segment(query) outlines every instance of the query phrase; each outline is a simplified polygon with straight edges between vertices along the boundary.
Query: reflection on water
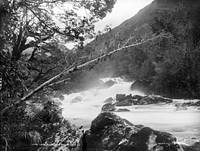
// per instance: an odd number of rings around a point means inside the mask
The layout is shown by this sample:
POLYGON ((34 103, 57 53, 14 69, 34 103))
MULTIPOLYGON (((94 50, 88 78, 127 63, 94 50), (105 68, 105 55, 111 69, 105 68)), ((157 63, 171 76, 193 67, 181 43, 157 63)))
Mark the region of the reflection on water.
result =
MULTIPOLYGON (((200 140, 200 110, 194 107, 188 107, 188 110, 176 111, 175 110, 174 104, 183 101, 190 101, 188 100, 174 100, 173 104, 141 105, 137 105, 131 106, 126 108, 132 112, 121 112, 115 113, 124 118, 126 118, 134 124, 140 124, 151 127, 151 128, 171 133, 179 139, 180 141, 190 143, 190 141, 200 140)), ((111 97, 115 98, 116 94, 132 94, 145 95, 138 91, 130 91, 131 82, 125 82, 119 78, 115 78, 116 84, 109 88, 105 89, 92 89, 85 91, 77 93, 73 93, 68 95, 65 95, 65 99, 62 106, 63 108, 63 116, 68 119, 73 123, 79 126, 82 125, 86 128, 89 128, 91 121, 101 112, 101 108, 107 98, 111 97), (74 103, 72 100, 75 98, 80 98, 82 99, 74 103)), ((111 79, 103 79, 104 82, 111 79)))

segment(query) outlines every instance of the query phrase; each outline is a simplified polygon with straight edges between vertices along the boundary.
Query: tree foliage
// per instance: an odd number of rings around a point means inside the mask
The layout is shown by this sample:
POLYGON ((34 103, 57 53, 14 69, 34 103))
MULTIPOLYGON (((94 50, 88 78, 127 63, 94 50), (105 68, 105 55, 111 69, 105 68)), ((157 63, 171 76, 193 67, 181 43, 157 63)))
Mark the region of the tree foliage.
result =
POLYGON ((113 59, 98 66, 101 68, 95 68, 97 73, 110 74, 116 76, 124 76, 129 79, 149 81, 151 90, 155 93, 168 96, 169 97, 186 97, 199 98, 200 92, 199 83, 199 34, 199 11, 200 3, 195 0, 191 2, 187 0, 181 1, 169 1, 156 1, 139 12, 139 13, 111 31, 100 36, 94 41, 90 45, 91 50, 93 50, 93 54, 101 54, 101 50, 108 52, 121 46, 139 42, 157 35, 164 34, 170 38, 164 39, 158 39, 150 43, 127 49, 126 53, 120 52, 111 58, 113 59), (105 68, 105 71, 101 70, 105 68))
MULTIPOLYGON (((53 86, 45 88, 27 101, 23 101, 17 105, 16 104, 23 96, 49 79, 58 74, 65 69, 73 65, 75 66, 80 56, 73 50, 69 50, 65 45, 70 42, 76 42, 81 48, 83 45, 85 40, 94 36, 94 23, 106 16, 106 14, 112 10, 115 0, 102 0, 96 1, 92 0, 86 1, 82 0, 78 1, 70 0, 37 0, 33 1, 29 0, 2 0, 0 4, 0 82, 1 99, 0 106, 1 111, 9 106, 16 105, 8 110, 1 115, 1 142, 3 142, 0 147, 4 150, 22 150, 21 146, 42 142, 53 132, 50 132, 56 130, 61 126, 60 119, 63 119, 60 115, 60 108, 53 103, 52 97, 55 97, 54 92, 55 90, 53 86), (51 104, 46 107, 49 101, 51 104)), ((58 80, 65 81, 69 76, 62 75, 58 80)), ((53 85, 57 85, 58 81, 54 81, 53 85)), ((62 89, 57 87, 57 90, 62 89)))

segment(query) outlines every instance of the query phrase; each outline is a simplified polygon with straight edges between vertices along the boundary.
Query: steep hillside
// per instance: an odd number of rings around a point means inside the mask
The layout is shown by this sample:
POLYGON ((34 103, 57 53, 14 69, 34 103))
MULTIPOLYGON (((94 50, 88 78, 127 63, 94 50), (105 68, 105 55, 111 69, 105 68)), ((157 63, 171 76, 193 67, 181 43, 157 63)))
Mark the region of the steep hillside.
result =
POLYGON ((119 41, 122 42, 128 39, 131 34, 134 34, 134 30, 139 27, 145 24, 151 24, 152 19, 153 20, 155 13, 157 13, 157 10, 162 9, 170 8, 172 9, 176 9, 178 6, 179 8, 182 3, 186 6, 189 7, 192 5, 195 5, 198 0, 155 0, 149 5, 140 10, 136 15, 129 19, 125 21, 121 24, 113 29, 109 32, 101 35, 96 38, 96 39, 87 45, 85 49, 92 48, 96 51, 97 55, 98 53, 98 51, 102 50, 103 51, 107 50, 105 42, 106 43, 108 43, 108 41, 115 41, 117 37, 119 41))
POLYGON ((148 81, 150 89, 155 93, 161 94, 173 97, 192 97, 198 98, 200 95, 200 62, 199 64, 200 56, 199 44, 200 40, 200 2, 197 0, 155 0, 149 5, 139 11, 136 15, 122 23, 122 24, 108 32, 98 36, 95 40, 90 43, 84 48, 85 52, 89 52, 92 53, 91 57, 94 58, 98 56, 109 52, 126 44, 127 45, 143 41, 149 38, 155 37, 155 35, 164 34, 168 35, 166 39, 162 39, 133 48, 130 48, 111 57, 112 58, 97 65, 94 70, 102 76, 124 76, 129 79, 134 79, 142 81, 148 81))

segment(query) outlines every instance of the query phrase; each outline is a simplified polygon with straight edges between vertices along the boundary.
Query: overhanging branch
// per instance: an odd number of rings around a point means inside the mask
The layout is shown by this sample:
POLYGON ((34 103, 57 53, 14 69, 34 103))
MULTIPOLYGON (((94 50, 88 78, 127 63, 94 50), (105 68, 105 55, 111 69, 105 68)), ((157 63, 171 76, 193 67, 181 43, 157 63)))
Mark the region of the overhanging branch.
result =
POLYGON ((65 69, 60 73, 57 75, 53 77, 36 88, 30 92, 22 98, 16 103, 12 105, 8 106, 1 110, 1 115, 7 110, 14 106, 20 105, 20 104, 24 102, 28 99, 34 94, 42 89, 56 79, 57 79, 63 75, 64 74, 68 74, 80 69, 82 69, 86 67, 90 67, 90 65, 94 65, 98 63, 99 61, 103 60, 109 56, 118 52, 125 49, 138 46, 146 43, 151 42, 160 38, 170 38, 169 36, 165 34, 160 34, 162 35, 159 35, 150 39, 136 43, 126 46, 124 46, 120 48, 114 50, 95 59, 89 61, 80 65, 76 66, 70 66, 69 68, 65 69))

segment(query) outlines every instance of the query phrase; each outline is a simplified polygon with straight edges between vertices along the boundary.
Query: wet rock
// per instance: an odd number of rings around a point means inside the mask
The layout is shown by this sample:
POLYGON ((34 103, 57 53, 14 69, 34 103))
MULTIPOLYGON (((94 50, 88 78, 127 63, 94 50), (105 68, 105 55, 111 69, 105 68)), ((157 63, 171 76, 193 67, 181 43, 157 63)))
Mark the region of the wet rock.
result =
POLYGON ((136 95, 132 96, 132 100, 133 99, 139 100, 143 98, 144 97, 139 95, 136 95))
POLYGON ((107 103, 103 105, 101 111, 104 112, 111 111, 115 111, 116 108, 115 108, 114 104, 110 103, 107 103))
POLYGON ((134 102, 138 105, 144 105, 151 104, 166 103, 172 103, 173 101, 173 100, 161 97, 155 96, 145 96, 143 97, 139 100, 136 102, 134 102))
POLYGON ((171 103, 174 101, 170 99, 157 96, 150 95, 146 96, 134 95, 135 96, 129 95, 121 94, 117 94, 116 97, 116 101, 118 101, 114 104, 117 106, 124 106, 139 105, 155 104, 162 103, 171 103))
POLYGON ((131 90, 134 90, 132 91, 137 90, 138 90, 148 94, 150 93, 150 87, 151 81, 147 80, 136 80, 131 86, 131 90))
POLYGON ((64 100, 64 96, 63 95, 59 95, 59 98, 62 102, 64 100))
POLYGON ((120 109, 116 109, 115 112, 130 112, 130 110, 125 108, 118 108, 120 109))
POLYGON ((132 94, 127 95, 123 94, 116 94, 116 101, 122 101, 126 99, 136 99, 139 97, 136 97, 140 95, 136 95, 132 96, 132 94))
POLYGON ((127 100, 120 101, 115 103, 115 106, 132 106, 133 104, 133 100, 131 99, 125 99, 127 100))
POLYGON ((178 151, 178 146, 174 144, 176 140, 171 134, 154 130, 148 127, 138 126, 134 125, 128 121, 124 119, 123 119, 115 114, 110 112, 105 112, 100 114, 93 120, 91 125, 90 130, 88 130, 86 134, 87 147, 87 151, 101 151, 105 150, 114 151, 165 151, 178 151))
POLYGON ((194 137, 191 137, 192 140, 196 140, 198 138, 194 137))
POLYGON ((195 143, 191 146, 189 147, 195 151, 200 151, 200 142, 197 142, 195 143))
POLYGON ((105 103, 111 103, 115 100, 111 97, 107 98, 104 102, 105 103))
POLYGON ((190 146, 181 145, 181 146, 183 149, 183 151, 200 151, 200 142, 197 142, 192 145, 190 146))
POLYGON ((122 101, 126 99, 126 95, 124 94, 116 94, 116 101, 122 101))
POLYGON ((194 106, 199 106, 200 108, 200 101, 198 101, 194 103, 194 106))
POLYGON ((126 95, 125 99, 132 99, 132 94, 128 94, 130 95, 126 95))
POLYGON ((81 102, 83 98, 80 96, 79 96, 75 97, 75 98, 71 100, 71 103, 76 103, 81 102))
POLYGON ((193 106, 200 107, 200 101, 196 101, 198 102, 191 102, 183 103, 182 106, 193 106))
POLYGON ((183 110, 187 110, 187 109, 186 105, 182 104, 175 104, 176 109, 174 110, 178 111, 183 110))
POLYGON ((115 82, 111 80, 107 81, 100 87, 103 88, 108 88, 114 85, 116 82, 115 82))

